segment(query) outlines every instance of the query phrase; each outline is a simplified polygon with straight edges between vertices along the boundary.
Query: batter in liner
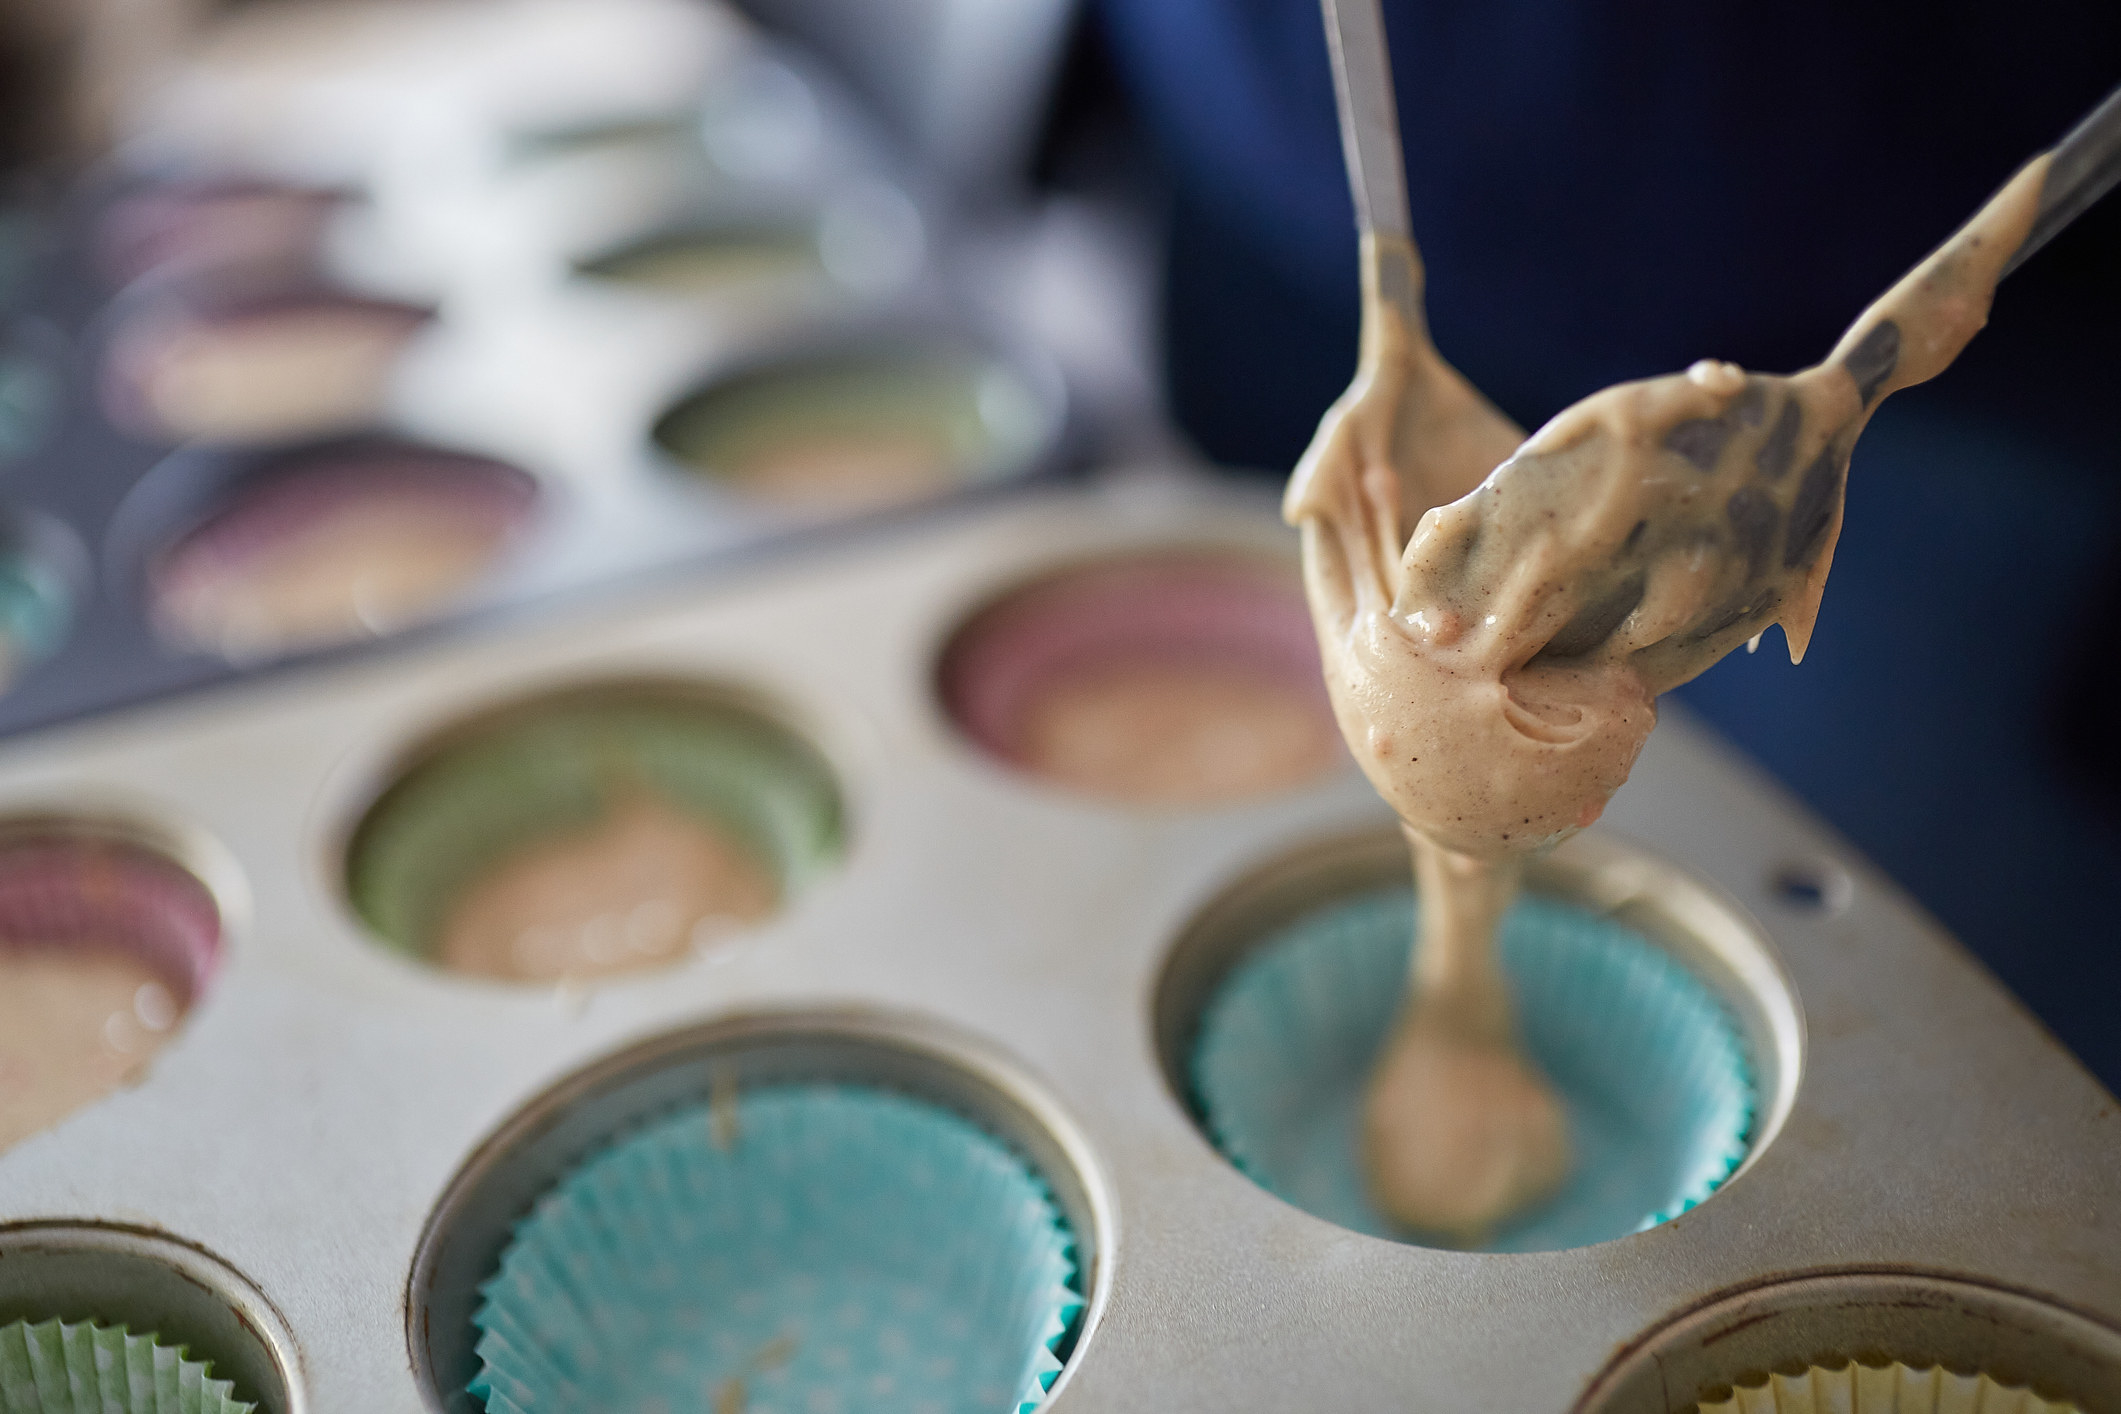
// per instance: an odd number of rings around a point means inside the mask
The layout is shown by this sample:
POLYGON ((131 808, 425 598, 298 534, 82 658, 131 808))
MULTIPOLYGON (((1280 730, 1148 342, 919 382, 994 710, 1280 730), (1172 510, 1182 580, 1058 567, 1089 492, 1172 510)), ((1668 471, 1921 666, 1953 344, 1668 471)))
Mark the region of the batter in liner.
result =
POLYGON ((0 1151, 59 1122, 68 1115, 139 1077, 152 1056, 171 1036, 182 1009, 176 995, 156 969, 127 949, 11 942, 0 946, 0 1151))
POLYGON ((450 970, 511 980, 552 981, 589 978, 665 965, 694 949, 771 915, 781 893, 774 875, 753 850, 727 829, 673 806, 644 789, 614 797, 596 822, 529 847, 501 861, 474 880, 450 909, 441 928, 438 959, 450 970))

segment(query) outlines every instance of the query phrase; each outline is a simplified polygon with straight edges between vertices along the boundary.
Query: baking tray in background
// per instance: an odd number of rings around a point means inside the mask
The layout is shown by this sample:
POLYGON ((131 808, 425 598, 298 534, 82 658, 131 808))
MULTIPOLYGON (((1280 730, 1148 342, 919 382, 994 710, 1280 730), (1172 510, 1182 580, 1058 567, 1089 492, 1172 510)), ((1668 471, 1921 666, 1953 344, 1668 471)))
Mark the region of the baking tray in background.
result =
POLYGON ((455 115, 456 165, 406 176, 402 144, 379 136, 363 159, 309 172, 285 152, 210 141, 219 130, 158 135, 153 168, 91 172, 70 192, 25 209, 42 227, 6 309, 8 353, 45 382, 47 432, 0 463, 0 546, 31 563, 67 607, 58 647, 20 672, 0 701, 0 734, 19 732, 167 693, 267 671, 279 662, 360 653, 368 644, 224 653, 172 634, 150 605, 154 558, 257 480, 322 447, 375 438, 495 460, 527 474, 537 493, 528 517, 488 568, 436 615, 377 624, 379 639, 418 636, 621 581, 807 537, 844 535, 956 496, 974 496, 1067 469, 1073 444, 1066 387, 1049 358, 991 308, 957 286, 951 252, 971 234, 921 183, 862 108, 802 54, 742 31, 704 95, 675 82, 587 98, 504 129, 475 103, 455 115), (142 315, 194 297, 182 278, 151 274, 125 285, 112 276, 105 218, 146 191, 260 182, 310 182, 345 196, 326 221, 317 256, 293 274, 243 277, 431 310, 400 351, 374 417, 301 437, 180 445, 114 419, 109 350, 142 315), (975 422, 992 445, 969 459, 960 485, 876 506, 783 506, 743 495, 686 466, 659 433, 659 420, 692 390, 733 387, 774 372, 910 357, 963 365, 976 383, 975 422), (818 279, 693 295, 598 276, 602 258, 674 234, 759 229, 816 245, 818 279), (777 163, 740 156, 790 126, 811 136, 777 163))

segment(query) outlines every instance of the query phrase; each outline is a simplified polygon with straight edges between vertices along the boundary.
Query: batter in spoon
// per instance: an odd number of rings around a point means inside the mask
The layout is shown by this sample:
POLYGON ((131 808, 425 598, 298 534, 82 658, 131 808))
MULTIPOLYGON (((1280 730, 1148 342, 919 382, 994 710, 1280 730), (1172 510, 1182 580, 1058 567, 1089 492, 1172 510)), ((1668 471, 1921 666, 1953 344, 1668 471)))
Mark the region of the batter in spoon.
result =
POLYGON ((1655 698, 1778 622, 1796 661, 1807 647, 1840 525, 1846 469, 1854 441, 1884 395, 1941 373, 1984 323, 1996 283, 2035 223, 2049 160, 2044 154, 2018 173, 1962 230, 1865 312, 1824 363, 1786 378, 1761 377, 1720 362, 1605 390, 1566 410, 1525 442, 1432 349, 1419 310, 1420 261, 1410 242, 1386 233, 1365 234, 1363 354, 1355 383, 1329 413, 1290 484, 1284 512, 1303 532, 1306 583, 1335 714, 1360 764, 1401 819, 1415 854, 1423 934, 1412 997, 1376 1070, 1365 1105, 1365 1160, 1374 1200, 1397 1221, 1471 1242, 1559 1185, 1568 1168, 1564 1118, 1550 1086, 1519 1053, 1492 942, 1523 857, 1594 821, 1626 776, 1656 719, 1655 698))

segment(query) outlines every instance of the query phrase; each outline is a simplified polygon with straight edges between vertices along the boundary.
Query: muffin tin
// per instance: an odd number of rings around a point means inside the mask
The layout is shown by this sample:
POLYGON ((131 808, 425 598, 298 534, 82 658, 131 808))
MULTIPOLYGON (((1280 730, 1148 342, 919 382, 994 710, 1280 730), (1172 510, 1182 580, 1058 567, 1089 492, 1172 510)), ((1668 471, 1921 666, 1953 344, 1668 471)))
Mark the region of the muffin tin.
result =
MULTIPOLYGON (((1567 1250, 1507 1254, 1438 1250, 1340 1229, 1270 1195, 1219 1154, 1193 1115, 1185 1068, 1208 1000, 1259 939, 1325 901, 1373 888, 1396 867, 1381 807, 1352 765, 1283 794, 1206 809, 1135 808, 1084 797, 995 761, 952 722, 934 687, 943 646, 998 595, 1044 570, 1157 550, 1290 556, 1294 547, 1264 499, 1154 476, 1035 494, 478 634, 297 672, 15 742, 0 757, 0 811, 140 820, 200 861, 229 921, 222 965, 144 1081, 0 1155, 0 1254, 35 1245, 71 1319, 134 1320, 166 1267, 202 1296, 167 1315, 170 1333, 214 1350, 267 1410, 472 1410, 479 1289, 539 1195, 656 1117, 796 1082, 871 1087, 935 1105, 1004 1143, 1042 1183, 1074 1241, 1080 1310, 1060 1339, 1051 1410, 1432 1409, 1679 1414, 1770 1372, 1862 1359, 1985 1371, 2099 1413, 2121 1408, 2121 1124, 2115 1102, 1907 899, 1674 708, 1602 822, 1542 864, 1533 890, 1603 915, 1652 942, 1721 1000, 1747 1050, 1759 1099, 1743 1166, 1699 1206, 1641 1232, 1567 1250), (402 956, 364 927, 346 889, 347 847, 365 813, 439 729, 541 693, 647 680, 741 686, 830 763, 846 805, 846 853, 770 921, 662 970, 558 989, 453 976, 402 956)), ((0 1260, 0 1320, 25 1305, 13 1260, 0 1260)))
MULTIPOLYGON (((509 0, 489 7, 351 6, 339 18, 366 38, 278 59, 285 73, 218 84, 210 54, 107 169, 86 174, 67 197, 24 208, 45 224, 0 327, 0 625, 25 642, 0 699, 0 735, 223 680, 258 667, 495 612, 1058 471, 1069 460, 1067 394, 1051 362, 960 288, 949 253, 968 236, 914 179, 864 109, 813 64, 720 9, 679 0, 509 0), (247 494, 349 448, 388 444, 400 459, 482 460, 525 489, 483 559, 470 533, 413 543, 414 586, 340 583, 294 627, 232 620, 227 593, 210 592, 205 626, 158 587, 185 537, 247 494), (841 441, 872 440, 867 455, 782 454, 753 486, 722 463, 761 428, 718 429, 736 413, 825 420, 836 400, 858 404, 841 441), (724 241, 726 279, 675 281, 659 248, 684 235, 724 241), (877 433, 866 405, 933 383, 929 423, 877 433), (16 580, 44 599, 32 634, 15 623, 16 580), (480 54, 479 63, 433 63, 454 45, 480 54)), ((392 507, 345 485, 332 495, 370 525, 335 540, 332 556, 349 565, 391 542, 392 507)))

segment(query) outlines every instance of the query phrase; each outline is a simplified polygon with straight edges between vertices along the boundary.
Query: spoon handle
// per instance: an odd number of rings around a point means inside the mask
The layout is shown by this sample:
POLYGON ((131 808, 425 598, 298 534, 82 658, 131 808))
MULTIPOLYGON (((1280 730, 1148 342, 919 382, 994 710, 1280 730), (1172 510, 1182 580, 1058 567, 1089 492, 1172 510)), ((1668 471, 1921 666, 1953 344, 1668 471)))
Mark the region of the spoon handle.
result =
POLYGON ((1411 238, 1411 227, 1393 85, 1380 0, 1321 0, 1332 64, 1342 141, 1360 231, 1411 238))
POLYGON ((2042 188, 2039 208, 2030 232, 2002 269, 2002 275, 2008 275, 2121 181, 2121 88, 2116 89, 2058 143, 2052 152, 2050 166, 2042 188))

